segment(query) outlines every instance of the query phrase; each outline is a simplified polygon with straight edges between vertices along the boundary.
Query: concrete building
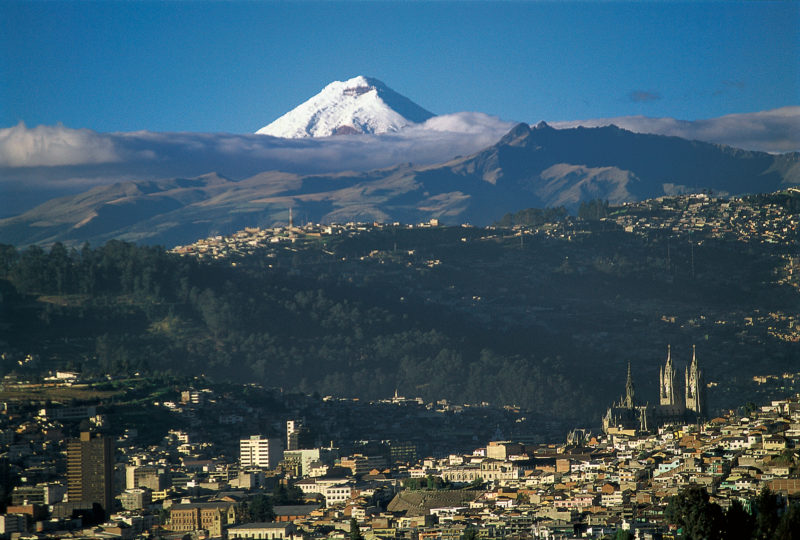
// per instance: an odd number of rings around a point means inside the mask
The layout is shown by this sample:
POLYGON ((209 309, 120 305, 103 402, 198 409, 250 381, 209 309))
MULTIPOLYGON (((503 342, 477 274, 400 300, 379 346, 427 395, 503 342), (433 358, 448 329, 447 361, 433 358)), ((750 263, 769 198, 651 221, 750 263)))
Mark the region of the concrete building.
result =
POLYGON ((126 489, 143 488, 147 488, 153 491, 160 491, 166 488, 167 484, 165 474, 156 467, 150 466, 144 466, 128 465, 126 468, 126 489))
POLYGON ((109 437, 82 431, 79 438, 70 440, 67 445, 67 494, 69 502, 99 503, 108 514, 113 510, 114 452, 113 440, 109 437))
POLYGON ((0 538, 11 538, 13 533, 23 534, 28 532, 27 529, 27 517, 23 514, 2 514, 0 517, 0 538))
POLYGON ((294 524, 290 523, 276 523, 272 522, 266 523, 262 522, 260 523, 249 523, 229 528, 227 531, 228 538, 233 539, 235 538, 252 539, 283 540, 300 536, 294 524))
POLYGON ((143 488, 131 488, 133 489, 128 489, 119 495, 121 506, 126 510, 137 510, 145 508, 151 504, 152 500, 151 490, 143 488))
POLYGON ((260 435, 254 435, 249 438, 240 440, 240 466, 243 468, 251 467, 272 468, 277 466, 283 456, 283 449, 281 440, 276 438, 265 438, 260 435))
POLYGON ((287 443, 286 450, 296 450, 300 449, 299 440, 300 433, 303 428, 303 422, 300 420, 288 420, 286 423, 286 433, 287 443))

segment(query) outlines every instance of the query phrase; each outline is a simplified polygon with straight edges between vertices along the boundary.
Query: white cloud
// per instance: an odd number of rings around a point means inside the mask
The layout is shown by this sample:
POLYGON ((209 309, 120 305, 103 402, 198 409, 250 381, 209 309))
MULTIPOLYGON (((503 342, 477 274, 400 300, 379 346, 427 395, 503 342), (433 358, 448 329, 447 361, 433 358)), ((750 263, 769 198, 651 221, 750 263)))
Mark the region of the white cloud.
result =
MULTIPOLYGON (((458 155, 469 155, 493 144, 515 125, 482 113, 464 112, 435 117, 422 124, 412 126, 399 132, 376 135, 337 136, 322 138, 284 139, 255 134, 130 132, 126 133, 98 133, 84 129, 71 129, 61 125, 27 128, 23 123, 0 131, 0 216, 14 214, 55 196, 79 192, 92 186, 130 180, 149 180, 177 177, 192 177, 214 171, 236 181, 269 170, 307 174, 383 168, 406 162, 422 165, 444 162, 458 155)), ((555 127, 616 125, 632 131, 670 135, 771 152, 800 150, 800 107, 788 107, 769 111, 688 122, 667 118, 626 117, 550 123, 555 127)))
POLYGON ((175 177, 192 177, 214 171, 236 181, 271 169, 304 174, 334 172, 350 170, 360 171, 393 166, 399 163, 429 164, 447 161, 458 155, 468 155, 495 143, 514 125, 481 113, 459 113, 435 118, 400 132, 377 135, 336 136, 323 138, 284 139, 258 134, 129 132, 125 133, 98 133, 83 129, 78 130, 59 125, 28 128, 23 124, 0 130, 0 194, 0 216, 15 213, 22 207, 41 202, 53 196, 81 191, 93 186, 134 179, 147 180, 175 177))
POLYGON ((632 116, 558 122, 549 122, 554 128, 564 128, 580 126, 589 127, 596 127, 614 124, 621 128, 640 133, 649 133, 681 137, 688 139, 728 145, 744 149, 776 153, 800 151, 800 106, 790 106, 772 110, 753 113, 733 114, 716 118, 688 121, 669 118, 652 118, 641 116, 632 116))
POLYGON ((96 163, 104 163, 120 161, 120 157, 112 140, 105 136, 86 129, 69 129, 60 124, 53 126, 40 126, 29 129, 22 123, 10 128, 0 129, 0 166, 16 167, 35 166, 57 166, 96 163))
POLYGON ((419 127, 423 129, 439 132, 447 132, 467 134, 485 134, 490 135, 497 140, 507 133, 517 123, 503 121, 496 117, 478 112, 463 112, 459 113, 436 116, 431 118, 419 127))
POLYGON ((191 171, 198 164, 231 176, 240 176, 277 168, 293 172, 326 172, 391 166, 401 161, 432 163, 448 160, 455 155, 475 152, 499 140, 514 125, 481 113, 460 113, 439 117, 399 132, 376 135, 335 136, 322 138, 285 139, 253 134, 201 133, 162 133, 145 131, 103 134, 84 129, 76 130, 59 125, 28 128, 23 124, 0 130, 0 167, 14 168, 46 166, 73 166, 118 163, 120 169, 144 166, 158 175, 157 169, 166 174, 190 174, 176 171, 183 167, 191 171))

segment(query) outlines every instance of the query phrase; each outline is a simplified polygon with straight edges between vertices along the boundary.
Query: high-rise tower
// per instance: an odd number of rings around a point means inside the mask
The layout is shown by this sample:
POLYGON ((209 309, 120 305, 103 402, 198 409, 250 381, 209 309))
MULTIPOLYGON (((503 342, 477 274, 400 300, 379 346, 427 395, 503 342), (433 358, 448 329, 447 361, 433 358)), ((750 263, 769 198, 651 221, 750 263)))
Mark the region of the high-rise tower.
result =
POLYGON ((676 405, 674 382, 676 372, 673 366, 671 355, 671 348, 668 344, 668 353, 665 366, 659 370, 660 404, 662 406, 672 406, 676 405))
POLYGON ((113 511, 113 491, 114 447, 113 440, 109 437, 94 433, 86 432, 81 432, 79 438, 70 440, 67 445, 67 494, 70 502, 83 502, 89 505, 93 503, 99 503, 108 515, 113 511))

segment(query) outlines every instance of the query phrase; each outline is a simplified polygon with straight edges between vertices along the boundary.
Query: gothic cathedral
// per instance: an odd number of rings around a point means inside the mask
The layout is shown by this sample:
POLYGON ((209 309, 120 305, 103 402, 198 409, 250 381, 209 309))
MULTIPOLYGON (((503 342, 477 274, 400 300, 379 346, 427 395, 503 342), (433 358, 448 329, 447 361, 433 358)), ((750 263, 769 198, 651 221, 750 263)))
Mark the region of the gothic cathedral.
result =
POLYGON ((685 370, 684 396, 680 396, 675 390, 675 380, 677 372, 673 364, 671 349, 668 345, 666 364, 659 368, 659 405, 637 404, 635 400, 633 383, 629 362, 628 367, 625 396, 609 408, 603 418, 603 430, 607 433, 614 433, 644 431, 664 425, 694 423, 705 417, 705 395, 702 374, 697 361, 694 345, 691 363, 685 370))

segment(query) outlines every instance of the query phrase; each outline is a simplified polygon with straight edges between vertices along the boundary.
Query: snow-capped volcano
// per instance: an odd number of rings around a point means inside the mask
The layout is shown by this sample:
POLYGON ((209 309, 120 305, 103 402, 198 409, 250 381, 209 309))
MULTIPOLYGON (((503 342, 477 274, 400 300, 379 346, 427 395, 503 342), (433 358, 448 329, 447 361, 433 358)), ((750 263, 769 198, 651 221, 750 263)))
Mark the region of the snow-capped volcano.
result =
POLYGON ((392 90, 379 80, 361 76, 344 81, 335 81, 329 84, 318 94, 255 133, 287 138, 322 137, 341 134, 377 133, 395 132, 411 124, 424 122, 435 115, 405 97, 392 90))

